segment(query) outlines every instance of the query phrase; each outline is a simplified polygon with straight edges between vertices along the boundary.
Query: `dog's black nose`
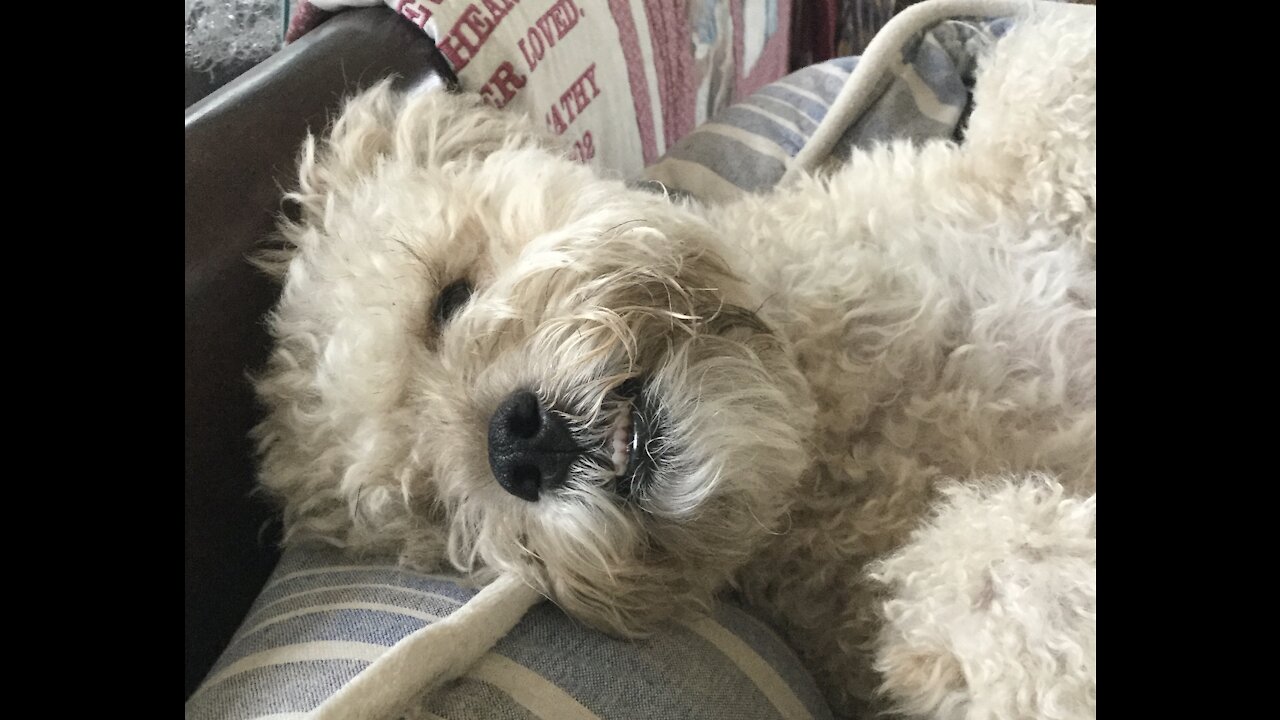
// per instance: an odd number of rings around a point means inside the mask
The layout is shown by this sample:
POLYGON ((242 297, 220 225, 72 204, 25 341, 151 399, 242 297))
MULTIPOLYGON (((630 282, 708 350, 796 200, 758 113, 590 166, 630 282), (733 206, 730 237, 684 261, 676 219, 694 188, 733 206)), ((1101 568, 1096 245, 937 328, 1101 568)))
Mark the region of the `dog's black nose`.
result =
POLYGON ((530 502, 537 501, 541 490, 561 486, 567 478, 571 464, 582 452, 574 441, 567 425, 561 417, 543 406, 535 394, 525 389, 508 396, 492 415, 489 430, 489 458, 492 471, 499 484, 511 494, 530 502))

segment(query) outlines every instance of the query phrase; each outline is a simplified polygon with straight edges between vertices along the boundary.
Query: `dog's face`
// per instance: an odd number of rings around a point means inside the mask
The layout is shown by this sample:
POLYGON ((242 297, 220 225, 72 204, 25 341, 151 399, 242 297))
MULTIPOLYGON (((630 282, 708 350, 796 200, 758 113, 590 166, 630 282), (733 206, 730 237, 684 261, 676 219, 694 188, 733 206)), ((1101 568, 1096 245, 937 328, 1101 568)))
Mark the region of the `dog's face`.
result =
POLYGON ((785 346, 752 312, 763 302, 733 276, 714 232, 697 216, 654 194, 626 188, 566 159, 519 118, 443 92, 404 100, 382 85, 350 103, 327 141, 304 152, 297 201, 302 215, 282 228, 290 248, 275 258, 284 277, 283 297, 270 319, 276 350, 256 386, 270 414, 257 431, 262 453, 262 480, 285 504, 287 533, 357 546, 388 542, 423 554, 444 550, 456 566, 474 573, 516 572, 574 615, 596 626, 626 634, 641 633, 675 610, 703 605, 769 533, 778 530, 805 459, 802 443, 812 428, 812 403, 785 346))

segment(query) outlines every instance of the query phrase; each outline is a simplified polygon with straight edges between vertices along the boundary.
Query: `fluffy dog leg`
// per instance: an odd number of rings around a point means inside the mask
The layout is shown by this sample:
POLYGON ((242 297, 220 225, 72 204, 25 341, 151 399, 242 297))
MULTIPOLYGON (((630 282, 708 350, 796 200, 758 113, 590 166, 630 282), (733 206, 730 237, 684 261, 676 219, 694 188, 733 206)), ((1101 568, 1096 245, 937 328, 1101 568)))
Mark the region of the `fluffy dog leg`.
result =
POLYGON ((913 534, 910 544, 873 567, 872 578, 888 586, 890 598, 883 606, 885 624, 877 652, 877 668, 884 676, 883 688, 901 710, 912 715, 965 720, 1018 718, 1071 719, 1096 717, 1096 496, 1079 499, 1066 496, 1061 486, 1045 476, 949 487, 934 519, 913 534))
POLYGON ((1006 193, 1033 223, 1076 239, 1091 258, 1096 258, 1096 9, 1090 6, 1038 3, 981 62, 973 99, 974 109, 968 124, 964 146, 983 170, 988 183, 1006 184, 1006 193))

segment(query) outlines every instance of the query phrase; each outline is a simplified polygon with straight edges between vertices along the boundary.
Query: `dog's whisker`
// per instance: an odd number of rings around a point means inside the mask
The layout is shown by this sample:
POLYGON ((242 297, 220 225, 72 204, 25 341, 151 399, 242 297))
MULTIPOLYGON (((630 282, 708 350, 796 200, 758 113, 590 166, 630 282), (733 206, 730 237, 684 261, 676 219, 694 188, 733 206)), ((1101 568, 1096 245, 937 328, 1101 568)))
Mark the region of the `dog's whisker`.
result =
POLYGON ((632 219, 617 224, 604 231, 601 235, 606 235, 626 225, 638 223, 645 223, 645 219, 632 219))

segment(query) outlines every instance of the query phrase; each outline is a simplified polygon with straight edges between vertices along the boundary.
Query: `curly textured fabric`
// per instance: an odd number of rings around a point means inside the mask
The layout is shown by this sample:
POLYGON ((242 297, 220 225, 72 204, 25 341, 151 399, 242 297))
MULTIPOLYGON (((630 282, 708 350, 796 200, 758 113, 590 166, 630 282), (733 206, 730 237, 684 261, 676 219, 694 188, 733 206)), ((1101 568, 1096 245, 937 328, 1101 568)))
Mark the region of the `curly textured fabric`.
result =
POLYGON ((213 73, 224 67, 247 67, 263 60, 280 49, 282 43, 287 4, 286 0, 186 0, 185 36, 187 65, 194 70, 213 73))

